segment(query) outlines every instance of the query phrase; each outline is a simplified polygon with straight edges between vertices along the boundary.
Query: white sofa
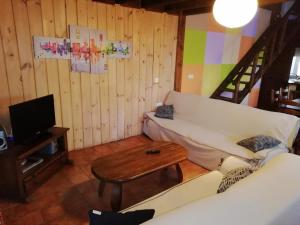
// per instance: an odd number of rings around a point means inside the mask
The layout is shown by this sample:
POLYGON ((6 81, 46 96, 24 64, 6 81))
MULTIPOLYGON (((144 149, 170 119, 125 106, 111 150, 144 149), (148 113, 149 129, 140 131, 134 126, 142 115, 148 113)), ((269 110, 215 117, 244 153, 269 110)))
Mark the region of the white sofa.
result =
POLYGON ((163 140, 177 143, 185 147, 188 151, 188 159, 202 166, 211 170, 215 169, 219 163, 220 159, 232 155, 247 159, 257 158, 262 159, 273 150, 278 153, 287 152, 287 147, 291 148, 296 137, 300 125, 300 121, 298 117, 280 113, 266 111, 246 106, 208 98, 196 95, 179 93, 172 90, 166 98, 165 104, 174 106, 175 111, 174 116, 174 120, 164 119, 155 117, 153 112, 146 113, 143 128, 144 133, 154 140, 163 140), (282 142, 282 145, 278 146, 273 149, 269 149, 255 153, 247 149, 236 144, 240 140, 257 135, 267 135, 275 137, 282 142))
MULTIPOLYGON (((223 176, 220 171, 214 171, 174 187, 166 191, 125 210, 124 211, 155 208, 155 217, 144 225, 251 225, 300 225, 300 179, 299 175, 300 167, 300 157, 289 153, 283 153, 273 158, 257 171, 240 181, 231 186, 228 190, 220 194, 215 194, 223 176)), ((229 168, 223 168, 226 172, 229 168)))

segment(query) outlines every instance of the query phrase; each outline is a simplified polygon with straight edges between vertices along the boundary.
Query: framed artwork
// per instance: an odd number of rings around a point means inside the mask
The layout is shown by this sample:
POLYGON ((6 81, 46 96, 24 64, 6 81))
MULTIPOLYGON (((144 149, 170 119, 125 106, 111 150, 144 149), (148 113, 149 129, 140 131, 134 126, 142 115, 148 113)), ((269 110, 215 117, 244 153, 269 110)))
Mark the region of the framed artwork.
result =
POLYGON ((85 27, 70 25, 70 39, 64 38, 40 37, 34 37, 34 50, 36 59, 37 58, 71 59, 71 71, 76 72, 83 72, 95 74, 100 74, 106 72, 108 69, 107 57, 118 58, 127 58, 131 57, 132 47, 130 43, 123 41, 107 41, 105 31, 89 29, 85 27))
POLYGON ((70 43, 70 39, 62 38, 42 37, 34 36, 33 38, 34 46, 34 50, 35 58, 39 59, 42 58, 65 59, 70 59, 70 50, 71 52, 70 43))
POLYGON ((130 58, 131 56, 131 50, 132 52, 131 44, 127 42, 123 41, 107 41, 106 48, 106 53, 109 57, 118 58, 130 58))
POLYGON ((73 72, 85 72, 90 73, 90 53, 89 46, 90 42, 89 35, 89 29, 85 27, 74 26, 70 26, 70 31, 71 51, 71 68, 73 72))
POLYGON ((90 57, 91 73, 93 74, 97 74, 105 72, 108 70, 107 57, 105 50, 106 36, 104 32, 97 30, 90 30, 90 57))

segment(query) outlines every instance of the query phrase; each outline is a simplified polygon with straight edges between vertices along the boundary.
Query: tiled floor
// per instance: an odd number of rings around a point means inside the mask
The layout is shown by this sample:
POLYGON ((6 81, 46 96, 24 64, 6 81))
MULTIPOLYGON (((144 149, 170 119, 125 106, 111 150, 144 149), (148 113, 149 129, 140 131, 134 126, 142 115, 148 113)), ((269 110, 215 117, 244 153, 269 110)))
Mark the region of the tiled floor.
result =
MULTIPOLYGON (((29 197, 29 203, 25 204, 0 200, 0 210, 4 216, 5 225, 79 225, 88 224, 88 220, 87 213, 89 209, 110 210, 110 196, 111 186, 107 183, 103 198, 99 199, 97 193, 98 183, 89 170, 92 161, 99 157, 114 153, 121 153, 127 149, 135 146, 142 145, 150 141, 146 136, 137 136, 123 140, 82 150, 70 152, 70 158, 75 164, 71 166, 67 165, 61 170, 53 176, 29 197)), ((144 177, 124 185, 123 194, 122 209, 132 205, 158 193, 176 184, 176 172, 174 167, 168 170, 167 174, 159 172, 144 177)), ((188 161, 181 163, 185 181, 193 177, 208 171, 188 161)))

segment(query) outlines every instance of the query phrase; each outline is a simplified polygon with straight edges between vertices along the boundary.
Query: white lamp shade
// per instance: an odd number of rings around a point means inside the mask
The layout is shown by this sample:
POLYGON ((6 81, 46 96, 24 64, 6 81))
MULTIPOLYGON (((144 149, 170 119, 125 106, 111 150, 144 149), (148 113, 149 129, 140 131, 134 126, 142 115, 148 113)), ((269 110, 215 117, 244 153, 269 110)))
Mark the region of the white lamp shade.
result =
POLYGON ((226 27, 232 28, 236 28, 241 27, 245 25, 251 21, 257 12, 258 4, 257 0, 215 0, 215 2, 213 6, 213 15, 216 21, 220 24, 226 27))

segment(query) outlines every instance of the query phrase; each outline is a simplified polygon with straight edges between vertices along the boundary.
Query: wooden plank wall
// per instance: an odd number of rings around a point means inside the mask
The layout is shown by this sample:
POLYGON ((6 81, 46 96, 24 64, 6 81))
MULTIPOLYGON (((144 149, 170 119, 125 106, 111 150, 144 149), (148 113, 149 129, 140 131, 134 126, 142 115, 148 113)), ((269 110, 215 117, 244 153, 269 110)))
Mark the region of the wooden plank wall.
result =
POLYGON ((174 79, 178 17, 170 15, 123 7, 92 2, 92 0, 0 0, 0 101, 0 122, 9 128, 8 105, 20 102, 49 94, 53 94, 55 98, 55 109, 57 125, 71 128, 68 134, 69 148, 73 150, 113 141, 140 134, 142 129, 143 113, 154 109, 157 102, 162 102, 169 90, 174 89, 174 79), (95 29, 101 29, 105 31, 108 38, 112 40, 127 40, 133 44, 133 56, 129 59, 108 59, 109 68, 108 72, 100 75, 70 72, 70 61, 47 59, 38 60, 33 57, 32 36, 69 37, 68 25, 77 25, 75 24, 95 29))

